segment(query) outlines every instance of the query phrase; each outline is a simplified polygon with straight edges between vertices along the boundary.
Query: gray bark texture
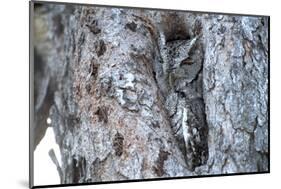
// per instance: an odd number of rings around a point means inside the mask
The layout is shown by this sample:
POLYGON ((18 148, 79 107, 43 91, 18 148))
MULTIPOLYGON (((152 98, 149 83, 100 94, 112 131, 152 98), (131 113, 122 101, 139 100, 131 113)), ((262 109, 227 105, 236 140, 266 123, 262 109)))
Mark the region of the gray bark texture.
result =
POLYGON ((187 176, 268 171, 268 53, 268 18, 182 12, 116 8, 91 7, 68 5, 36 5, 35 10, 35 128, 35 143, 39 144, 47 126, 46 121, 48 117, 52 120, 51 125, 55 133, 56 141, 60 148, 62 165, 57 165, 61 176, 61 183, 78 183, 187 176))

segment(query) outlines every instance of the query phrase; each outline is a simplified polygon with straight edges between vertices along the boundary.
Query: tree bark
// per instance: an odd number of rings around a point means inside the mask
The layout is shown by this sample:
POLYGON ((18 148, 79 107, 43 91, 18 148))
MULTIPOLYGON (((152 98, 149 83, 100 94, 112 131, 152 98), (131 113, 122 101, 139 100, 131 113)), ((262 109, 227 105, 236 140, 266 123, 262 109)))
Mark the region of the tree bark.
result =
MULTIPOLYGON (((50 117, 62 158, 61 183, 75 183, 108 181, 232 173, 257 172, 268 172, 268 18, 168 11, 141 10, 116 8, 88 7, 69 5, 43 5, 35 7, 37 18, 48 29, 41 32, 35 23, 35 49, 41 60, 35 63, 44 73, 36 76, 35 91, 41 91, 35 97, 37 107, 35 116, 50 117)), ((42 127, 42 122, 35 120, 37 130, 42 127)))

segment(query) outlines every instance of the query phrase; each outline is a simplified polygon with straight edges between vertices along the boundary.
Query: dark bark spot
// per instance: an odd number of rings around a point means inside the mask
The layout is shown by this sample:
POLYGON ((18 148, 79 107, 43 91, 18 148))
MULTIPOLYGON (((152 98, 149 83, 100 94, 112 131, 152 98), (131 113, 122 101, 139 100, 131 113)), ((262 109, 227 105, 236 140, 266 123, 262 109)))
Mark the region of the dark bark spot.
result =
POLYGON ((117 132, 114 137, 113 142, 113 148, 115 152, 115 155, 120 157, 122 155, 123 151, 123 145, 124 137, 118 132, 117 132))
POLYGON ((265 24, 265 20, 263 19, 261 19, 261 23, 263 27, 265 24))
POLYGON ((112 78, 102 78, 100 82, 100 88, 101 94, 107 96, 105 95, 110 95, 108 96, 112 95, 112 93, 114 89, 112 87, 112 78))
POLYGON ((195 35, 200 35, 202 32, 202 23, 198 20, 196 20, 194 24, 193 33, 195 35))
POLYGON ((86 166, 86 161, 84 157, 80 158, 78 159, 80 160, 78 160, 74 158, 73 159, 72 166, 73 164, 73 183, 75 183, 84 182, 83 178, 85 178, 86 174, 85 176, 86 166))
POLYGON ((106 46, 104 41, 102 40, 98 40, 100 41, 96 42, 95 47, 96 52, 98 57, 102 56, 105 52, 106 50, 106 46))
POLYGON ((64 29, 64 27, 62 23, 62 20, 61 15, 55 15, 52 19, 54 27, 54 33, 58 36, 59 36, 63 33, 64 29))
POLYGON ((108 121, 108 117, 107 108, 105 107, 98 107, 98 109, 95 113, 95 115, 99 116, 98 117, 98 121, 101 122, 107 123, 108 121))
POLYGON ((77 46, 74 47, 77 49, 74 49, 78 51, 77 62, 80 62, 81 58, 81 56, 82 48, 81 48, 83 44, 85 41, 85 34, 86 33, 82 32, 79 37, 78 39, 77 46))
POLYGON ((78 46, 81 47, 85 41, 85 33, 81 33, 81 35, 79 37, 78 42, 78 46))
POLYGON ((161 176, 163 176, 165 172, 164 169, 164 160, 165 162, 168 158, 168 155, 170 155, 170 153, 165 151, 161 149, 159 153, 158 158, 156 162, 156 164, 154 167, 153 165, 153 169, 156 175, 160 177, 161 176))
POLYGON ((96 20, 92 20, 94 21, 90 24, 86 24, 86 25, 93 34, 95 34, 95 35, 100 33, 101 31, 101 30, 98 26, 98 22, 96 20))
POLYGON ((218 28, 218 34, 224 34, 226 30, 226 27, 222 25, 218 28))
POLYGON ((124 78, 123 74, 121 73, 119 76, 119 80, 123 80, 124 78))
POLYGON ((131 45, 131 49, 136 52, 137 50, 137 49, 132 43, 131 45))
POLYGON ((96 79, 98 71, 99 66, 93 61, 92 62, 90 66, 89 70, 91 77, 94 77, 92 78, 96 79))
MULTIPOLYGON (((184 92, 180 91, 178 93, 180 97, 181 98, 185 98, 186 96, 186 94, 184 92)), ((177 92, 177 91, 176 90, 176 92, 177 92)))
POLYGON ((160 128, 160 125, 158 121, 152 121, 152 124, 153 128, 160 128))
POLYGON ((86 84, 86 88, 85 86, 87 92, 90 93, 91 92, 91 88, 92 88, 90 83, 86 84))
POLYGON ((155 73, 154 69, 152 72, 154 81, 157 83, 156 71, 155 73))
POLYGON ((79 126, 80 120, 80 118, 75 116, 76 115, 69 115, 66 120, 67 124, 67 128, 71 131, 73 131, 75 127, 79 126))
POLYGON ((74 88, 74 92, 77 97, 81 97, 81 88, 80 84, 77 84, 74 88))
POLYGON ((134 22, 130 22, 132 23, 127 23, 125 26, 125 28, 131 30, 132 32, 136 32, 137 24, 134 22))

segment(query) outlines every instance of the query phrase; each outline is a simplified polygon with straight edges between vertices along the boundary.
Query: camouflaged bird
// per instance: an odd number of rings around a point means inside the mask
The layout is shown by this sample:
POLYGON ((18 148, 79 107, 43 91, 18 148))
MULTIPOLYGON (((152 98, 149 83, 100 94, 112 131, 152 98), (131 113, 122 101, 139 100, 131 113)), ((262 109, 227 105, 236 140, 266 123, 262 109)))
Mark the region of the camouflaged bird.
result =
POLYGON ((190 170, 194 170, 196 167, 205 163, 208 157, 207 142, 207 124, 206 122, 202 88, 202 73, 203 51, 198 41, 200 37, 196 36, 190 40, 175 40, 166 43, 163 54, 164 54, 164 73, 166 73, 167 80, 170 92, 166 99, 166 103, 165 105, 171 121, 171 125, 174 135, 178 142, 179 146, 185 157, 187 166, 190 170))
POLYGON ((164 73, 168 82, 169 86, 170 89, 174 89, 174 85, 180 80, 184 80, 188 82, 190 82, 196 77, 202 66, 202 62, 198 61, 197 58, 199 56, 200 52, 198 53, 195 47, 199 38, 198 35, 190 40, 178 40, 170 41, 166 42, 165 46, 162 51, 162 56, 164 61, 163 68, 164 73))

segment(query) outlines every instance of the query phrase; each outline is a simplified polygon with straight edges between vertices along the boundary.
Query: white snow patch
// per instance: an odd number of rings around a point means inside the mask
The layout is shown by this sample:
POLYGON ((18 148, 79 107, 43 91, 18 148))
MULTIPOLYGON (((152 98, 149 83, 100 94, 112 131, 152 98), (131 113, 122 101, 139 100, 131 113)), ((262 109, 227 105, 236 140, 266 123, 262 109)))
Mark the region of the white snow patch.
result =
POLYGON ((55 165, 50 158, 48 153, 50 149, 54 149, 57 158, 60 165, 61 165, 61 156, 59 148, 55 141, 55 136, 52 128, 50 126, 46 131, 46 133, 34 152, 34 185, 45 185, 60 184, 60 180, 59 175, 57 169, 55 165))
POLYGON ((51 118, 48 117, 46 120, 46 121, 49 126, 52 122, 51 118))

